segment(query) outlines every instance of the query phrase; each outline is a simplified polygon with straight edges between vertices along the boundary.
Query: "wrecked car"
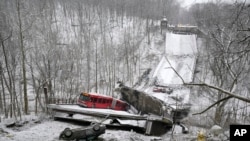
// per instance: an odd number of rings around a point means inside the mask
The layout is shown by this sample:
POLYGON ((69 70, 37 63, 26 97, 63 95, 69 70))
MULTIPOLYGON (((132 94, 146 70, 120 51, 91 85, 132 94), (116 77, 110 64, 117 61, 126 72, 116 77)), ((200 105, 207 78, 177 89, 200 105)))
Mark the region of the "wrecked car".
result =
POLYGON ((165 88, 161 88, 155 87, 153 90, 153 92, 159 92, 166 93, 166 89, 165 88))
POLYGON ((59 139, 62 140, 77 140, 75 141, 84 140, 82 139, 87 140, 92 140, 96 138, 102 134, 104 134, 106 129, 106 126, 102 124, 95 124, 93 125, 92 125, 86 128, 78 128, 74 129, 66 128, 60 133, 59 139))
POLYGON ((165 89, 167 88, 154 87, 153 90, 153 92, 169 93, 167 94, 169 94, 173 92, 173 89, 169 88, 165 89))

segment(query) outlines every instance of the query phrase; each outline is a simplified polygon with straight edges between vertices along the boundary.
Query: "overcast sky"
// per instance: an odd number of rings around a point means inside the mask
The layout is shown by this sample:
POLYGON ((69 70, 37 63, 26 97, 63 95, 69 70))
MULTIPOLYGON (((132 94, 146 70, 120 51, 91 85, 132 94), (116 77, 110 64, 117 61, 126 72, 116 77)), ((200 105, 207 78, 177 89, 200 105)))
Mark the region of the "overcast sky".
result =
MULTIPOLYGON (((178 0, 181 4, 183 7, 187 7, 187 8, 191 6, 193 4, 198 3, 209 2, 213 2, 211 1, 215 2, 219 2, 217 1, 223 2, 234 3, 236 0, 178 0)), ((240 2, 245 1, 249 3, 250 3, 250 0, 237 0, 238 1, 242 1, 240 2)))

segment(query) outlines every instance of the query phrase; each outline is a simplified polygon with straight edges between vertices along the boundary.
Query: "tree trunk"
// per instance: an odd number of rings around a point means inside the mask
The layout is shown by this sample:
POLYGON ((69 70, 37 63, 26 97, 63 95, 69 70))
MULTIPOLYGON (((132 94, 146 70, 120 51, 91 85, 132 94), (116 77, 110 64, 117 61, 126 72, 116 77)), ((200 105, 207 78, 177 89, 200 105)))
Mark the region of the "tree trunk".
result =
POLYGON ((149 46, 151 42, 150 39, 150 35, 149 22, 149 17, 147 17, 146 22, 146 33, 148 41, 149 42, 147 42, 149 46))
POLYGON ((20 4, 18 0, 17 1, 17 5, 18 21, 19 34, 20 42, 21 51, 22 59, 22 68, 23 84, 24 100, 24 113, 27 114, 28 114, 28 102, 27 89, 27 85, 26 70, 26 62, 25 64, 26 57, 24 43, 23 31, 22 26, 21 13, 20 8, 20 4))
POLYGON ((97 50, 98 46, 98 42, 96 38, 95 40, 95 44, 96 42, 95 49, 95 90, 98 94, 98 48, 97 50))
MULTIPOLYGON (((1 43, 3 51, 4 59, 5 63, 8 76, 9 80, 8 83, 3 73, 2 76, 1 74, 2 79, 5 83, 9 92, 10 96, 10 108, 9 106, 10 112, 10 117, 12 117, 13 109, 13 100, 12 85, 12 80, 11 73, 9 68, 7 54, 5 48, 4 40, 2 38, 0 34, 1 43)), ((5 113, 7 118, 8 116, 8 111, 6 106, 7 106, 5 102, 5 113)), ((4 83, 2 83, 3 89, 4 91, 4 83)), ((5 96, 4 94, 4 98, 5 100, 5 96)))
POLYGON ((0 92, 0 111, 2 114, 3 111, 3 107, 4 109, 3 101, 6 99, 3 99, 4 95, 4 89, 2 76, 3 74, 2 66, 2 62, 0 62, 0 79, 2 88, 2 92, 0 92))
POLYGON ((43 89, 44 88, 45 102, 45 107, 47 107, 48 103, 48 89, 45 83, 44 85, 43 89))
POLYGON ((3 71, 2 64, 1 62, 0 67, 0 76, 1 80, 2 92, 3 93, 2 97, 3 107, 1 107, 5 110, 4 111, 5 118, 7 118, 8 114, 7 113, 6 102, 5 93, 4 82, 3 77, 3 73, 2 69, 3 71))

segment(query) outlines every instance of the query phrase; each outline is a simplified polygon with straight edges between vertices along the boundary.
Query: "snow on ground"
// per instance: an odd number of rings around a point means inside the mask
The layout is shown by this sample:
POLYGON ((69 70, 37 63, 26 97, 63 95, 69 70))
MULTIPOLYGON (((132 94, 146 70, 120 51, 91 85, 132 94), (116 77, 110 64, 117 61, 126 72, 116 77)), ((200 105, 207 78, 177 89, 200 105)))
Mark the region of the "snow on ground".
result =
POLYGON ((143 91, 148 94, 153 96, 166 102, 166 104, 174 108, 178 105, 178 106, 183 105, 190 103, 189 99, 190 97, 190 89, 182 85, 184 80, 185 83, 189 83, 193 81, 194 69, 195 69, 197 53, 198 53, 196 39, 196 35, 175 34, 167 32, 166 35, 166 43, 163 47, 165 50, 161 60, 156 67, 149 76, 149 80, 152 82, 156 79, 156 83, 160 86, 164 86, 172 88, 173 92, 169 94, 160 92, 153 92, 153 88, 156 86, 144 86, 146 84, 142 84, 143 86, 139 86, 136 88, 143 91))
MULTIPOLYGON (((0 128, 9 133, 2 133, 0 129, 0 132, 0 141, 59 141, 59 135, 64 129, 70 127, 68 128, 75 129, 75 128, 88 127, 86 126, 78 125, 70 123, 58 121, 55 121, 51 119, 46 118, 39 123, 33 124, 31 119, 26 125, 25 123, 24 127, 16 128, 7 128, 4 126, 4 122, 0 122, 0 128)), ((175 139, 177 141, 183 141, 192 139, 196 138, 196 135, 199 130, 202 130, 199 128, 190 126, 189 128, 191 132, 188 134, 183 134, 182 132, 182 128, 179 126, 174 126, 173 131, 169 131, 169 132, 159 137, 153 136, 146 136, 142 134, 137 133, 132 130, 130 131, 110 129, 106 129, 106 130, 105 134, 100 135, 96 141, 154 141, 152 140, 166 141, 171 140, 171 138, 175 139)))
MULTIPOLYGON (((13 130, 12 128, 6 128, 3 123, 0 123, 0 130, 1 128, 5 131, 9 133, 1 133, 0 131, 0 141, 59 141, 59 135, 61 131, 68 127, 72 129, 73 128, 87 127, 64 122, 49 120, 44 120, 46 121, 42 121, 42 123, 38 123, 34 125, 31 126, 31 124, 25 125, 26 127, 22 129, 18 130, 18 129, 13 130)), ((105 134, 100 135, 98 139, 100 141, 109 141, 111 140, 116 141, 120 140, 125 141, 129 141, 133 140, 140 141, 150 141, 156 139, 160 139, 160 137, 148 136, 131 131, 116 130, 112 130, 106 129, 106 130, 105 134)))
POLYGON ((164 85, 175 84, 183 84, 181 78, 186 82, 192 82, 193 78, 193 74, 195 66, 197 50, 196 40, 196 36, 194 35, 175 34, 166 32, 165 54, 156 68, 152 78, 156 77, 160 83, 164 85))
POLYGON ((195 56, 185 57, 170 57, 166 58, 165 56, 162 58, 153 75, 153 78, 157 78, 157 81, 162 85, 168 85, 183 84, 182 79, 187 83, 188 82, 192 82, 193 78, 193 72, 194 70, 196 57, 195 56), (177 72, 177 73, 175 72, 176 70, 177 72))
POLYGON ((68 123, 64 123, 56 121, 52 121, 48 120, 50 121, 46 121, 41 124, 38 124, 29 128, 22 130, 18 131, 8 129, 9 134, 3 135, 5 136, 0 137, 0 140, 4 140, 7 141, 11 140, 18 141, 55 141, 59 139, 60 138, 58 138, 61 131, 67 127, 72 128, 80 127, 68 123))
MULTIPOLYGON (((30 117, 29 123, 25 124, 24 127, 14 128, 7 128, 6 129, 4 119, 0 124, 0 141, 60 141, 59 139, 59 135, 64 129, 68 127, 72 129, 76 128, 87 127, 87 126, 78 125, 70 123, 58 121, 55 121, 51 119, 46 118, 42 120, 41 119, 41 123, 32 123, 32 119, 34 119, 33 115, 31 119, 30 117), (7 132, 8 133, 3 133, 3 131, 7 132)), ((182 128, 179 126, 174 126, 172 131, 170 131, 167 133, 159 137, 153 136, 146 136, 142 134, 137 133, 133 131, 117 130, 106 129, 105 133, 99 136, 97 140, 95 141, 158 141, 169 141, 173 140, 178 141, 188 141, 193 140, 197 138, 197 132, 201 130, 209 132, 206 129, 193 126, 188 126, 190 131, 189 134, 183 134, 182 132, 182 128)))
POLYGON ((178 34, 168 33, 167 31, 166 36, 166 41, 165 50, 165 54, 170 55, 186 55, 186 54, 190 55, 194 55, 197 53, 196 36, 197 35, 190 34, 192 35, 178 34))

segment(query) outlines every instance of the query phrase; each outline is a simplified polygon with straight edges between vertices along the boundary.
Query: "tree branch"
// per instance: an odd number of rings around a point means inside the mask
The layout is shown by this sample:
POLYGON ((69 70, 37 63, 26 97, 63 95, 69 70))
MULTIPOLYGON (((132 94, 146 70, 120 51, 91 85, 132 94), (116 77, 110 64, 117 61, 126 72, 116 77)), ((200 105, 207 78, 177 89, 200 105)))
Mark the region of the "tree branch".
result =
POLYGON ((218 87, 214 86, 204 83, 184 83, 184 85, 193 86, 199 86, 206 87, 217 90, 225 94, 233 97, 240 100, 244 101, 248 103, 250 103, 250 99, 240 96, 230 92, 218 87))
POLYGON ((203 114, 204 113, 213 107, 217 104, 219 104, 219 103, 229 99, 233 97, 231 96, 227 96, 229 97, 226 97, 222 99, 219 100, 205 109, 206 110, 200 111, 202 112, 191 114, 194 115, 203 114))

